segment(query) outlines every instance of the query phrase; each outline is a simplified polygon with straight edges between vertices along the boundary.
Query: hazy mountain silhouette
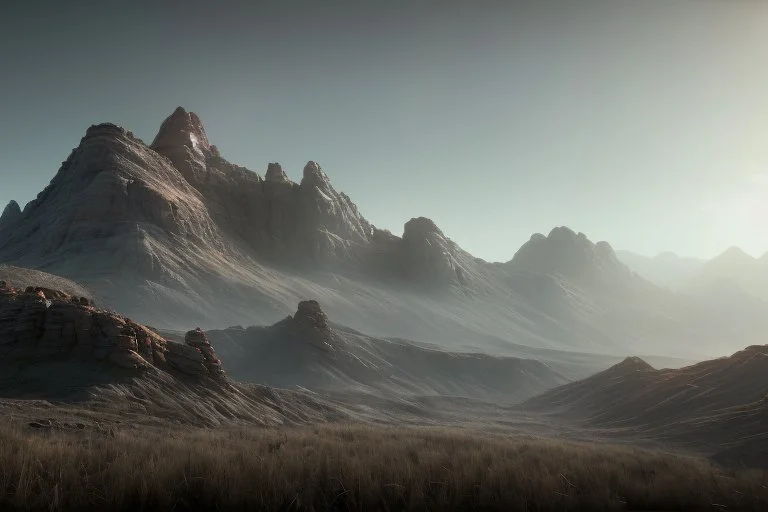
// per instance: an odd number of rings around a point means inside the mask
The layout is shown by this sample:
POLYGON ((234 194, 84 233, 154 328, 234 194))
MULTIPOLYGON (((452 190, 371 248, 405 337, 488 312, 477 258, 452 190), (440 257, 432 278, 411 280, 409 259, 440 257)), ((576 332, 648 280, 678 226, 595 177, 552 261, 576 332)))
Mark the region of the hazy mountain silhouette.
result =
POLYGON ((706 260, 689 257, 682 257, 670 252, 666 252, 650 257, 627 251, 620 250, 615 252, 619 259, 638 275, 659 286, 675 290, 680 290, 690 285, 695 276, 699 273, 706 260))

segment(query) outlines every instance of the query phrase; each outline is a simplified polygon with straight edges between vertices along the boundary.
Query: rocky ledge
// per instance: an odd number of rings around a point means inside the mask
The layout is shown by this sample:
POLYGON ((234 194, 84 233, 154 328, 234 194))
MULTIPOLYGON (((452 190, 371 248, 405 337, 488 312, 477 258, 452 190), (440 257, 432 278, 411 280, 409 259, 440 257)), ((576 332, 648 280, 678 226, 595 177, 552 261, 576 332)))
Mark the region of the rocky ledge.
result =
POLYGON ((187 333, 184 344, 169 341, 150 329, 114 312, 96 308, 89 299, 70 295, 61 291, 29 286, 23 290, 17 289, 0 280, 0 358, 6 363, 26 363, 71 357, 107 363, 138 372, 157 370, 165 371, 179 377, 202 379, 226 380, 221 364, 203 331, 198 328, 187 333))

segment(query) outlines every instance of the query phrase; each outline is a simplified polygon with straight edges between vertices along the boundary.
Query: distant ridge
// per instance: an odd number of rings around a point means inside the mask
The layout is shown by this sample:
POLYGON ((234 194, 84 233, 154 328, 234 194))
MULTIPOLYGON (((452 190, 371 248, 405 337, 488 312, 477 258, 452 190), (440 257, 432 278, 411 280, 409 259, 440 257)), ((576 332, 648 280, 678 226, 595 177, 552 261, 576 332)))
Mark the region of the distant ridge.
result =
MULTIPOLYGON (((656 370, 639 358, 628 358, 616 365, 591 377, 556 388, 526 402, 524 406, 530 410, 552 413, 578 419, 593 427, 603 427, 632 436, 641 435, 704 447, 721 460, 730 460, 743 454, 742 443, 748 440, 751 446, 761 445, 759 452, 764 457, 762 465, 768 467, 768 402, 768 345, 750 346, 727 357, 706 361, 678 369, 656 370)), ((751 459, 757 458, 753 453, 751 459)))

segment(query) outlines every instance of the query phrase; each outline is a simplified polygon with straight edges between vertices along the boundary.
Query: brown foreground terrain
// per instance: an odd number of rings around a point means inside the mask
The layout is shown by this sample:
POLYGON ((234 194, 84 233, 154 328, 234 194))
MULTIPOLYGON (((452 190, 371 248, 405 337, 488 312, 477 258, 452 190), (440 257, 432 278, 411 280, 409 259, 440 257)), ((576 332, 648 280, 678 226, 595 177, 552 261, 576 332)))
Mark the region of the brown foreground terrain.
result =
POLYGON ((768 474, 758 471, 736 472, 720 470, 701 459, 604 444, 598 445, 484 433, 475 430, 434 428, 398 428, 328 423, 309 426, 274 428, 243 426, 206 429, 168 424, 151 427, 126 424, 113 428, 59 422, 55 418, 25 423, 8 412, 0 427, 0 509, 67 510, 457 510, 768 510, 768 474))

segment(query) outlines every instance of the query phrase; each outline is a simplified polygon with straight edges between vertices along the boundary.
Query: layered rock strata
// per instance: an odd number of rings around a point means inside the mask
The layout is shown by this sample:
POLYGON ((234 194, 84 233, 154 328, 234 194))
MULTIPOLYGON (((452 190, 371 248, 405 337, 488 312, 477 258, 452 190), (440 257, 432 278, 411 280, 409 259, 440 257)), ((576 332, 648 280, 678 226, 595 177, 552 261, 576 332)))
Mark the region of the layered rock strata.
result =
POLYGON ((34 287, 19 290, 8 285, 7 281, 0 281, 0 355, 5 363, 43 361, 70 357, 108 363, 130 370, 141 371, 156 369, 197 379, 210 378, 221 380, 225 378, 221 365, 204 333, 198 329, 187 334, 187 344, 175 343, 167 340, 150 329, 114 312, 95 308, 88 298, 72 296, 60 291, 34 287))

